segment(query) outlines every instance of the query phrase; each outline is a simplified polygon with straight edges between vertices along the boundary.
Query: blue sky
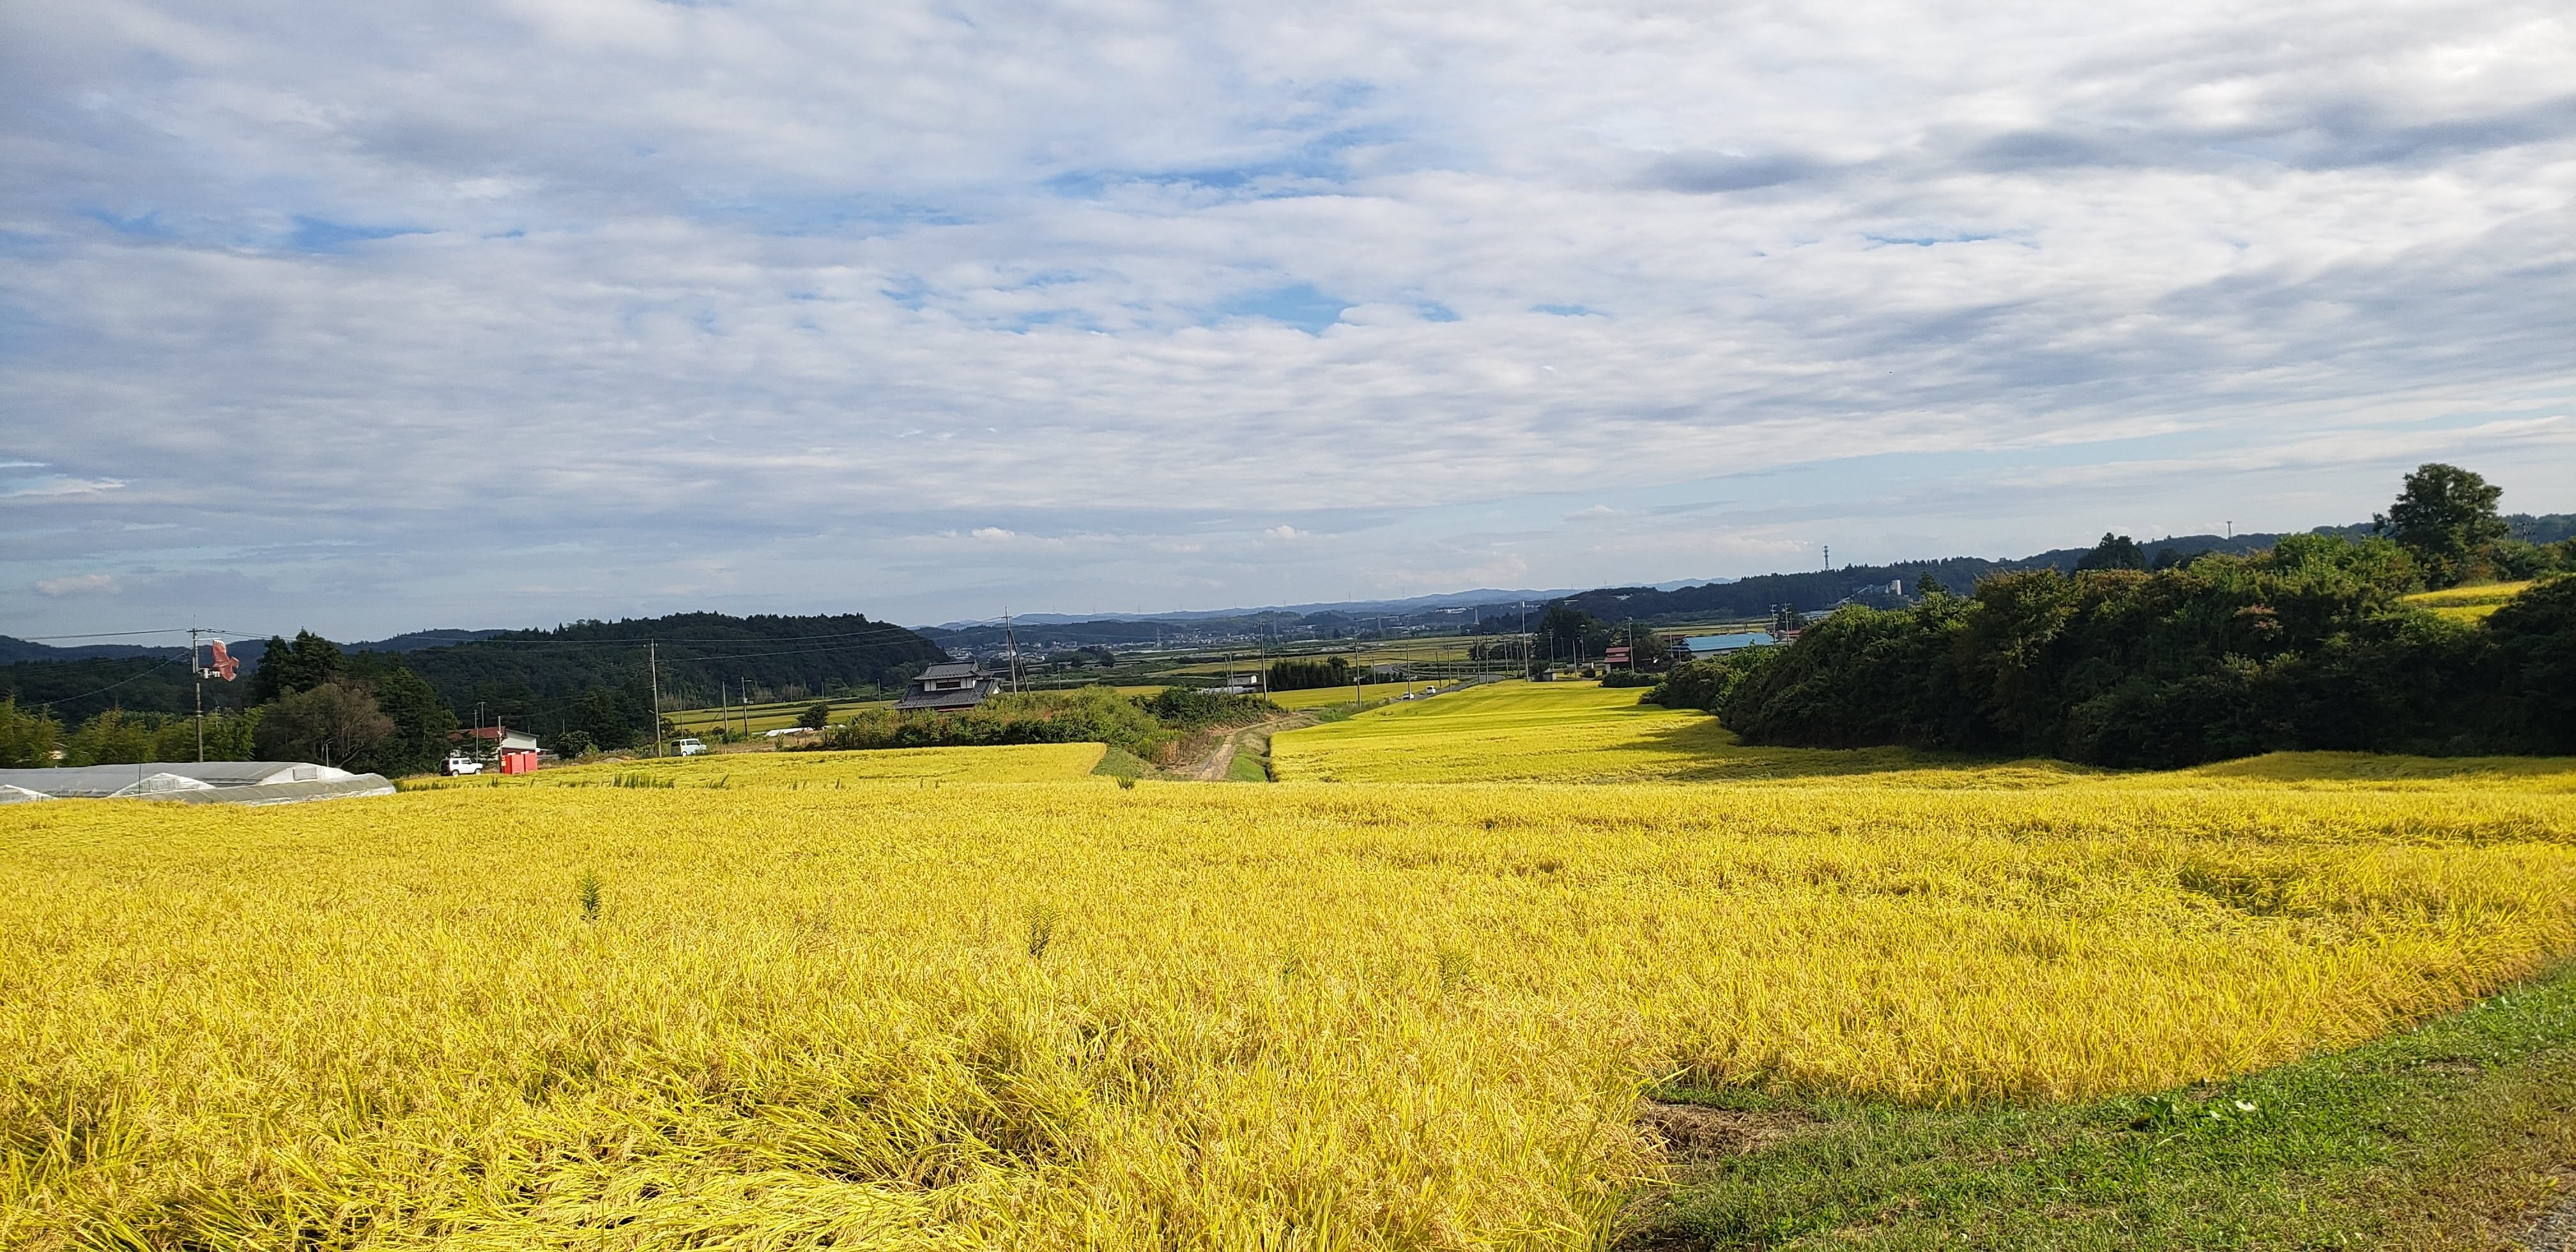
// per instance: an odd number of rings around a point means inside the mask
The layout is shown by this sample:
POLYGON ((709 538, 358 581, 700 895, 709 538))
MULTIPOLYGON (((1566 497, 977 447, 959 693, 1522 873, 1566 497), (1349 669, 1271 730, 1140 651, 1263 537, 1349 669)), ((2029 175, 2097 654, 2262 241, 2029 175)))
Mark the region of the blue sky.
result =
POLYGON ((747 3, 558 0, 345 6, 104 0, 0 10, 0 631, 34 635, 187 625, 365 635, 695 609, 862 612, 916 622, 1017 612, 1166 609, 1731 575, 1959 552, 2017 554, 2099 535, 2284 528, 2365 519, 2417 462, 2449 459, 2489 474, 2521 511, 2576 511, 2576 25, 2548 4, 1786 5, 747 3))

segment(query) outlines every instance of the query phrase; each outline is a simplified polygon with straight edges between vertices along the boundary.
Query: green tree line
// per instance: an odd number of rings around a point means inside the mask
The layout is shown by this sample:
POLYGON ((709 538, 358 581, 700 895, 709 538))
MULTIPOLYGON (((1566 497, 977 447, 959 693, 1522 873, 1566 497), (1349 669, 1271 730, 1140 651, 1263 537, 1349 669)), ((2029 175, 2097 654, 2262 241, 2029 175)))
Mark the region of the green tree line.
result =
POLYGON ((1658 703, 1709 709, 1748 743, 1827 747, 1893 744, 2043 755, 2105 765, 2171 768, 2272 750, 2335 749, 2453 753, 2576 753, 2576 577, 2550 577, 2576 565, 2576 540, 2536 546, 2507 539, 2494 513, 2499 493, 2467 470, 2431 464, 2416 471, 2373 537, 2290 536, 2251 556, 2207 555, 2154 570, 2106 560, 2069 574, 2051 568, 1992 575, 1963 597, 1936 591, 1902 611, 1848 606, 1808 626, 1795 644, 1680 666, 1648 698, 1658 703), (2546 578, 2474 626, 2405 603, 2408 593, 2508 575, 2546 578))
POLYGON ((344 654, 330 641, 304 631, 291 641, 273 637, 246 685, 247 709, 217 708, 205 717, 105 708, 68 729, 47 708, 20 706, 14 698, 0 699, 0 766, 19 768, 207 760, 297 760, 392 776, 434 770, 447 752, 456 721, 432 688, 391 654, 344 654))
POLYGON ((790 746, 789 750, 834 750, 1048 743, 1103 742, 1150 761, 1170 764, 1182 739, 1191 731, 1251 724, 1283 711, 1260 696, 1220 694, 1173 686, 1150 696, 1123 696, 1111 687, 1098 685, 1068 690, 996 695, 969 709, 953 713, 898 713, 891 709, 860 709, 810 743, 790 746))

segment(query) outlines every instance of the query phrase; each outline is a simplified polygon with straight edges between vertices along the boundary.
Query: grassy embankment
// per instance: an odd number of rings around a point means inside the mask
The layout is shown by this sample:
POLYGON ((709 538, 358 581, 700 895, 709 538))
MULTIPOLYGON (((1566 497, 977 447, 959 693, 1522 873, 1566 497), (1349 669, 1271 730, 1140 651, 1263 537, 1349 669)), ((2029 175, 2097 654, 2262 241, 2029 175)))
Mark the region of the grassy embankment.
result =
POLYGON ((1640 1204, 1633 1244, 1667 1248, 1895 1249, 1958 1246, 1999 1249, 2510 1248, 2539 1211, 2570 1203, 2568 1162, 2576 1159, 2576 970, 2563 970, 2456 1015, 2361 1046, 2222 1082, 2091 1103, 1932 1108, 1680 1087, 1660 1091, 1670 1123, 1702 1130, 1700 1159, 1680 1165, 1681 1184, 1640 1204))

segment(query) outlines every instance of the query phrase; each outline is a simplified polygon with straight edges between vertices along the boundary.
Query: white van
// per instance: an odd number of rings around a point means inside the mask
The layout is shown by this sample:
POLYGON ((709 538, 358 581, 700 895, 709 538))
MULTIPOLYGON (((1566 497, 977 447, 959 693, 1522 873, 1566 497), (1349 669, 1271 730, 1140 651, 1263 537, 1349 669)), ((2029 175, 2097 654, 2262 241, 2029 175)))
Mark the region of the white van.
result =
POLYGON ((708 753, 709 749, 701 740, 693 737, 677 739, 676 746, 678 754, 683 757, 708 753))

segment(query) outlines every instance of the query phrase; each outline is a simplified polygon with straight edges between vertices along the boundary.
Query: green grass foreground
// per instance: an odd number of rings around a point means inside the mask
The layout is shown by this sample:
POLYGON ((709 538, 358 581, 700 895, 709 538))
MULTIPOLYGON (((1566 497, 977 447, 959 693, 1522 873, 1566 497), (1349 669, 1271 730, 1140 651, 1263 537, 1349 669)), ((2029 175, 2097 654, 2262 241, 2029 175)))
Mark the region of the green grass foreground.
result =
POLYGON ((2536 1215, 2564 1199, 2576 1161, 2576 968, 2570 968, 2409 1032, 2221 1084, 2073 1107, 1924 1110, 1854 1102, 1777 1100, 1750 1093, 1677 1088, 1658 1093, 1665 1101, 1735 1109, 1786 1134, 1760 1151, 1678 1171, 1683 1178, 1621 1246, 1642 1249, 2107 1249, 2514 1248, 2536 1215))

